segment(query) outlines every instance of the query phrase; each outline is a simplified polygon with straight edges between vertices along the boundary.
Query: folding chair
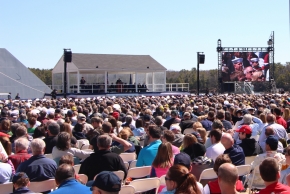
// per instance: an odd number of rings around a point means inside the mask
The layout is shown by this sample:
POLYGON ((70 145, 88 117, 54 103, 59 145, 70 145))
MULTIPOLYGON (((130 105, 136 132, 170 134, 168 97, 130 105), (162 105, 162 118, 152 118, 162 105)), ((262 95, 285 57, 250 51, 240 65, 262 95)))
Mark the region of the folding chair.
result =
POLYGON ((155 193, 157 194, 158 193, 158 189, 160 185, 160 181, 159 178, 155 177, 156 178, 151 178, 141 179, 133 180, 129 185, 133 186, 135 188, 135 192, 138 193, 144 192, 147 191, 154 189, 155 189, 155 193))
POLYGON ((80 179, 81 179, 81 180, 85 185, 88 181, 88 176, 84 174, 78 174, 80 179))
POLYGON ((120 178, 123 182, 125 174, 124 171, 118 170, 120 171, 114 171, 112 172, 118 176, 118 178, 120 178))
POLYGON ((135 194, 135 192, 136 192, 134 187, 130 185, 124 185, 126 186, 122 186, 120 192, 119 190, 119 194, 135 194))
POLYGON ((242 176, 250 174, 251 169, 251 165, 239 165, 241 166, 237 166, 238 174, 240 176, 242 176))
POLYGON ((38 182, 30 182, 30 185, 27 187, 32 191, 36 192, 53 191, 56 187, 55 179, 49 179, 44 181, 38 182))
POLYGON ((134 153, 121 153, 119 156, 122 158, 123 162, 127 162, 131 161, 136 160, 136 154, 134 153))
POLYGON ((132 168, 136 167, 137 160, 134 160, 130 162, 129 169, 132 168))
POLYGON ((149 176, 151 171, 151 166, 144 166, 142 167, 138 167, 130 168, 128 171, 127 177, 130 177, 134 179, 135 178, 141 178, 149 176))
POLYGON ((184 135, 193 133, 194 132, 193 128, 186 128, 183 133, 184 135))
POLYGON ((255 159, 258 155, 256 156, 251 156, 245 157, 245 163, 246 165, 250 165, 255 159))
POLYGON ((124 162, 125 167, 128 169, 129 169, 130 164, 128 162, 124 162))
POLYGON ((2 194, 9 194, 13 192, 13 183, 11 182, 8 183, 0 184, 0 190, 2 194))
POLYGON ((198 183, 199 182, 204 186, 210 181, 215 180, 217 177, 217 175, 213 169, 214 168, 211 168, 203 170, 201 174, 200 175, 199 179, 198 183))
POLYGON ((74 165, 73 167, 75 171, 76 174, 78 174, 80 169, 81 164, 76 164, 78 165, 74 165))

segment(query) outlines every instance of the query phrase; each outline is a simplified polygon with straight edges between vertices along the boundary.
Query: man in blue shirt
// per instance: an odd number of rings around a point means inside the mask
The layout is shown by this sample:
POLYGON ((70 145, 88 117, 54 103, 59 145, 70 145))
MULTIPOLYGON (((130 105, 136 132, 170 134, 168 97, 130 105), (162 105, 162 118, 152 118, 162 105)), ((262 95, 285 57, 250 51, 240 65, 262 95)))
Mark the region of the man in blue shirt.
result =
POLYGON ((149 129, 149 140, 150 144, 142 149, 141 150, 138 157, 136 165, 137 167, 146 166, 151 166, 153 161, 155 158, 157 154, 158 148, 161 143, 160 136, 161 138, 161 129, 156 126, 154 126, 150 125, 148 131, 149 129))
POLYGON ((29 159, 20 164, 17 169, 17 172, 25 172, 29 178, 31 182, 43 181, 46 180, 50 179, 54 179, 57 166, 55 161, 44 156, 45 148, 45 142, 41 139, 32 139, 30 146, 31 146, 33 156, 29 159))
POLYGON ((56 172, 55 179, 57 186, 58 184, 58 189, 50 193, 53 194, 69 194, 74 193, 91 194, 90 188, 82 184, 75 179, 75 173, 74 169, 71 165, 67 164, 63 164, 59 166, 56 172))
POLYGON ((225 133, 222 135, 221 142, 225 148, 224 154, 228 154, 231 160, 232 160, 232 164, 236 165, 237 166, 241 165, 245 165, 245 156, 242 148, 238 145, 234 144, 234 140, 230 134, 229 133, 225 133))

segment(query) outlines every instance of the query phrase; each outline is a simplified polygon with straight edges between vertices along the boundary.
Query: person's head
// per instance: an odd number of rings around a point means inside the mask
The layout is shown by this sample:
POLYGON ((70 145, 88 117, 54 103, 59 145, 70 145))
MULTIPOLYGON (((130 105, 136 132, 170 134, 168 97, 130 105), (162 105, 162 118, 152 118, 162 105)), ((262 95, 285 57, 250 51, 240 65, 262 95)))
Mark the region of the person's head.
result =
POLYGON ((120 132, 118 135, 118 137, 123 138, 121 139, 127 140, 130 138, 128 137, 134 136, 131 129, 128 127, 124 127, 120 132))
POLYGON ((103 121, 100 117, 92 117, 91 119, 91 123, 92 125, 95 129, 98 128, 102 127, 103 121))
POLYGON ((60 159, 59 162, 59 166, 62 164, 68 164, 72 166, 74 166, 74 159, 72 155, 68 154, 67 155, 63 155, 60 159))
POLYGON ((164 130, 163 133, 163 134, 161 139, 163 143, 168 142, 172 143, 174 141, 175 137, 174 133, 172 131, 168 130, 164 130))
POLYGON ((285 121, 288 121, 290 118, 290 109, 289 108, 285 108, 283 113, 283 117, 285 121))
POLYGON ((109 149, 112 143, 112 139, 109 135, 103 134, 105 135, 100 135, 97 140, 97 145, 99 149, 100 150, 104 150, 109 149))
POLYGON ((270 124, 275 122, 276 120, 276 119, 275 115, 271 114, 267 114, 266 119, 267 123, 270 124))
POLYGON ((270 125, 265 128, 265 133, 266 137, 270 136, 271 135, 275 135, 275 131, 273 127, 270 125))
POLYGON ((127 115, 125 118, 125 122, 128 124, 131 124, 133 119, 131 115, 127 115))
POLYGON ((15 140, 14 143, 15 147, 15 151, 16 153, 23 150, 27 150, 29 146, 29 140, 28 142, 27 138, 19 138, 15 140))
POLYGON ((34 137, 32 138, 44 138, 46 135, 46 131, 44 126, 39 126, 37 127, 36 127, 32 136, 34 137))
POLYGON ((202 128, 202 126, 203 128, 202 123, 198 122, 193 123, 193 127, 192 125, 193 130, 197 130, 197 128, 202 128))
POLYGON ((79 113, 77 117, 78 123, 85 123, 86 121, 86 116, 84 114, 80 113, 79 113))
POLYGON ((247 80, 251 80, 252 78, 253 72, 253 68, 250 66, 249 66, 244 69, 244 73, 246 77, 247 80))
POLYGON ((267 157, 269 158, 264 159, 262 163, 260 164, 259 168, 261 177, 264 181, 266 183, 273 182, 277 182, 280 177, 279 169, 279 165, 277 159, 271 157, 267 157))
POLYGON ((259 59, 257 58, 251 58, 250 60, 252 64, 252 65, 254 68, 258 68, 259 66, 259 59))
POLYGON ((69 123, 63 123, 63 125, 61 125, 60 130, 60 132, 66 132, 70 134, 72 137, 72 133, 71 126, 69 123))
POLYGON ((196 135, 190 134, 186 134, 183 139, 183 148, 186 148, 193 144, 198 142, 196 137, 194 136, 196 135))
POLYGON ((53 122, 49 124, 47 128, 48 130, 48 135, 50 136, 54 136, 58 135, 60 131, 60 126, 55 122, 53 122))
POLYGON ((174 165, 181 165, 185 166, 190 172, 192 170, 191 159, 189 155, 183 152, 178 153, 180 154, 175 155, 174 160, 174 165))
POLYGON ((222 136, 222 132, 221 129, 214 129, 210 131, 209 136, 211 140, 212 144, 220 142, 222 136))
POLYGON ((279 142, 278 138, 273 135, 271 135, 267 137, 266 142, 266 146, 265 144, 266 148, 265 146, 266 151, 276 151, 278 147, 278 142, 279 142))
POLYGON ((162 117, 160 116, 156 116, 155 120, 155 124, 158 126, 161 126, 163 122, 162 117))
POLYGON ((69 133, 65 132, 62 132, 58 134, 56 145, 56 148, 60 150, 65 151, 71 148, 71 137, 69 133))
POLYGON ((170 167, 167 173, 165 178, 166 186, 168 191, 176 190, 175 193, 190 193, 192 194, 199 193, 195 177, 185 166, 181 165, 172 165, 174 166, 170 167))
POLYGON ((154 125, 150 125, 148 130, 150 138, 153 139, 160 139, 161 136, 161 132, 162 133, 160 128, 154 125))
POLYGON ((83 132, 83 131, 85 127, 84 123, 77 123, 74 127, 74 131, 77 132, 83 132))
POLYGON ((33 155, 43 155, 45 150, 45 146, 46 146, 44 141, 42 139, 36 138, 37 139, 33 139, 30 144, 30 145, 32 152, 33 155))
POLYGON ((223 128, 223 124, 220 120, 216 119, 218 120, 214 120, 212 126, 212 130, 217 129, 218 129, 222 130, 223 128))
POLYGON ((12 180, 13 186, 15 190, 20 188, 27 187, 30 185, 30 181, 29 178, 25 172, 18 172, 13 176, 12 180))
POLYGON ((250 114, 245 114, 243 117, 243 123, 246 125, 250 125, 252 122, 252 115, 250 114))
POLYGON ((104 122, 102 125, 102 129, 104 133, 111 133, 112 130, 112 126, 110 122, 104 122))
POLYGON ((235 131, 239 133, 239 139, 244 140, 242 139, 250 138, 252 134, 252 130, 250 126, 248 125, 243 125, 237 130, 235 131))
POLYGON ((170 130, 175 134, 180 134, 181 133, 181 129, 179 125, 175 124, 173 124, 170 126, 170 130))
POLYGON ((225 118, 225 111, 224 110, 221 110, 217 111, 217 113, 216 118, 220 120, 224 120, 225 118))
POLYGON ((209 111, 208 114, 208 119, 213 120, 215 117, 215 112, 213 111, 209 111))
POLYGON ((238 179, 238 172, 237 167, 230 163, 223 163, 218 169, 218 180, 219 186, 221 190, 221 193, 225 193, 225 190, 229 191, 227 192, 235 191, 236 189, 236 183, 238 179))
POLYGON ((262 121, 263 123, 267 123, 266 117, 265 113, 261 113, 259 116, 259 117, 262 121))
POLYGON ((282 112, 280 108, 279 107, 275 107, 273 110, 274 115, 277 117, 282 115, 282 112))
POLYGON ((235 71, 242 71, 243 67, 243 63, 241 62, 243 62, 242 58, 238 58, 238 59, 233 61, 233 64, 235 71))
POLYGON ((285 153, 286 162, 289 166, 290 164, 290 144, 287 148, 286 146, 285 153))
POLYGON ((15 133, 16 137, 21 137, 27 135, 27 128, 24 126, 20 126, 16 129, 15 133))
POLYGON ((1 125, 1 130, 5 132, 6 133, 8 133, 10 131, 10 127, 11 121, 7 119, 3 119, 5 120, 2 120, 1 125))
POLYGON ((234 141, 231 135, 232 134, 226 133, 224 133, 221 138, 221 142, 225 148, 225 149, 229 149, 230 148, 234 145, 234 141))
POLYGON ((103 171, 97 175, 92 186, 92 190, 93 190, 92 194, 118 194, 121 189, 121 181, 115 173, 108 171, 103 171))
POLYGON ((63 182, 69 179, 71 179, 75 178, 75 171, 72 165, 68 164, 61 164, 57 169, 55 175, 55 181, 57 185, 59 185, 63 182))
POLYGON ((197 132, 200 134, 202 141, 203 139, 203 145, 206 141, 207 135, 206 129, 204 128, 197 128, 197 132))
POLYGON ((221 165, 225 163, 232 163, 232 162, 228 154, 223 154, 219 155, 216 159, 214 163, 214 165, 213 169, 216 173, 218 176, 218 170, 221 165))
POLYGON ((136 128, 140 128, 143 127, 143 119, 142 118, 138 118, 135 123, 136 128))
POLYGON ((178 118, 178 111, 174 110, 172 110, 171 113, 171 118, 178 118))
POLYGON ((185 120, 189 120, 191 118, 191 114, 189 112, 185 112, 183 115, 183 119, 185 120))
POLYGON ((172 145, 168 142, 167 142, 159 145, 157 154, 152 164, 152 166, 158 168, 156 167, 165 168, 170 167, 172 164, 173 153, 172 150, 172 145))

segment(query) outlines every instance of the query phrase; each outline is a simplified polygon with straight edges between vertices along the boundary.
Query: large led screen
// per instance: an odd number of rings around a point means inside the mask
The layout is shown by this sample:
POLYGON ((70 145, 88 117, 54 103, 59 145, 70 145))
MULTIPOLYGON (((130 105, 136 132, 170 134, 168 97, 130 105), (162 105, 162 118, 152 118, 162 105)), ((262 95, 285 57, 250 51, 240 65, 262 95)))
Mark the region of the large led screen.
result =
POLYGON ((222 57, 222 78, 223 82, 244 81, 252 82, 259 81, 257 82, 269 81, 269 52, 223 52, 222 57))

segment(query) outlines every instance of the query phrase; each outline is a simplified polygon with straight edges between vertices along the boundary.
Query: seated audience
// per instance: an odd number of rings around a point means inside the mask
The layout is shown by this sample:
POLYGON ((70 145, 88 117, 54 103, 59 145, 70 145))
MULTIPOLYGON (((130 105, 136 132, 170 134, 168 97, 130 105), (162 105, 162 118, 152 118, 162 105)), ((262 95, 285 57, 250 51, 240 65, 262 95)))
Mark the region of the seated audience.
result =
POLYGON ((97 176, 92 186, 92 194, 118 194, 121 189, 122 184, 121 181, 123 181, 119 179, 117 175, 112 172, 108 171, 103 171, 97 176))
POLYGON ((59 158, 64 155, 69 154, 70 154, 80 159, 84 159, 88 157, 91 153, 91 152, 84 151, 76 148, 71 147, 71 138, 68 132, 60 132, 57 138, 56 146, 53 147, 52 152, 52 157, 55 159, 59 158))
POLYGON ((29 141, 28 142, 27 138, 19 138, 14 141, 15 149, 15 154, 9 156, 8 159, 11 160, 12 164, 13 164, 15 169, 17 169, 20 164, 25 161, 29 159, 32 155, 28 153, 29 141))
POLYGON ((242 148, 234 143, 234 141, 232 137, 229 133, 224 133, 221 139, 221 142, 225 148, 224 154, 228 154, 231 159, 232 163, 237 166, 240 165, 245 165, 245 156, 242 148))
POLYGON ((57 169, 55 175, 55 179, 56 185, 59 187, 54 191, 50 193, 53 194, 69 194, 74 193, 91 194, 90 188, 78 182, 75 178, 75 172, 74 167, 68 164, 61 164, 57 169))
POLYGON ((41 139, 35 139, 31 141, 32 157, 25 161, 20 164, 17 169, 17 172, 25 172, 29 178, 31 182, 43 181, 46 180, 50 179, 54 179, 55 174, 57 167, 56 162, 53 160, 45 157, 44 154, 45 148, 45 144, 43 140, 41 139))
POLYGON ((288 168, 284 170, 281 171, 280 175, 279 182, 285 185, 287 185, 287 180, 286 178, 287 176, 290 172, 290 146, 289 146, 285 149, 285 153, 286 163, 288 166, 288 168))
MULTIPOLYGON (((221 190, 218 183, 218 179, 217 179, 213 181, 209 181, 208 184, 205 185, 204 190, 204 194, 216 194, 221 193, 221 190)), ((213 169, 218 176, 218 170, 221 165, 225 163, 229 163, 231 164, 232 162, 228 155, 226 154, 220 154, 216 159, 214 164, 213 169)), ((235 185, 237 191, 239 191, 239 192, 244 190, 243 183, 239 180, 238 179, 235 185)))
POLYGON ((135 137, 136 136, 143 136, 145 133, 143 126, 143 120, 140 118, 138 118, 135 123, 136 128, 132 131, 135 137))
POLYGON ((14 190, 14 192, 10 194, 21 194, 25 193, 32 194, 35 193, 29 189, 28 186, 30 185, 30 181, 28 176, 23 172, 20 172, 16 173, 13 177, 12 181, 14 190))
POLYGON ((251 138, 252 134, 252 128, 248 125, 243 125, 237 130, 235 131, 239 133, 239 139, 242 141, 240 142, 242 143, 238 144, 243 150, 246 157, 249 156, 255 156, 259 154, 263 153, 263 151, 259 144, 255 139, 251 138))
POLYGON ((259 194, 282 193, 290 193, 290 187, 282 184, 278 182, 279 177, 280 179, 279 165, 278 161, 274 158, 266 158, 259 166, 259 168, 260 174, 264 182, 264 185, 267 187, 261 190, 260 190, 259 194))
POLYGON ((120 170, 124 171, 126 178, 127 172, 127 168, 126 168, 122 159, 119 155, 110 151, 110 146, 112 143, 112 139, 110 136, 106 135, 100 135, 98 138, 97 142, 99 150, 94 153, 92 153, 89 157, 85 159, 81 165, 80 169, 79 174, 85 174, 88 176, 88 180, 93 180, 95 176, 96 175, 103 171, 116 171, 120 170))
POLYGON ((182 134, 183 133, 185 129, 190 128, 192 128, 194 122, 195 121, 191 120, 191 114, 188 112, 184 112, 183 117, 183 118, 180 123, 179 125, 181 129, 182 134))
POLYGON ((82 139, 86 139, 86 137, 84 131, 84 126, 85 128, 84 124, 78 123, 74 126, 74 128, 72 133, 74 137, 78 140, 82 139))
POLYGON ((233 194, 237 193, 236 186, 238 179, 238 172, 237 167, 230 163, 223 163, 218 169, 218 183, 222 194, 232 193, 233 194))
MULTIPOLYGON (((271 135, 274 135, 275 137, 275 132, 274 128, 270 125, 265 127, 265 131, 263 132, 265 132, 265 136, 268 137, 271 135)), ((278 145, 277 152, 282 153, 283 153, 284 150, 283 145, 279 140, 278 145)), ((260 144, 263 151, 263 152, 267 151, 265 149, 265 146, 266 142, 262 142, 261 144, 259 141, 259 145, 260 144)))
POLYGON ((211 141, 211 143, 212 145, 206 149, 206 156, 214 161, 220 155, 224 153, 225 149, 221 142, 220 142, 222 135, 222 131, 219 129, 212 129, 209 134, 209 138, 211 141))
POLYGON ((150 144, 142 149, 141 150, 138 157, 136 165, 137 167, 146 166, 151 166, 153 161, 155 158, 157 154, 158 148, 161 143, 160 139, 161 135, 161 130, 157 126, 151 125, 150 125, 148 130, 149 140, 150 144))

